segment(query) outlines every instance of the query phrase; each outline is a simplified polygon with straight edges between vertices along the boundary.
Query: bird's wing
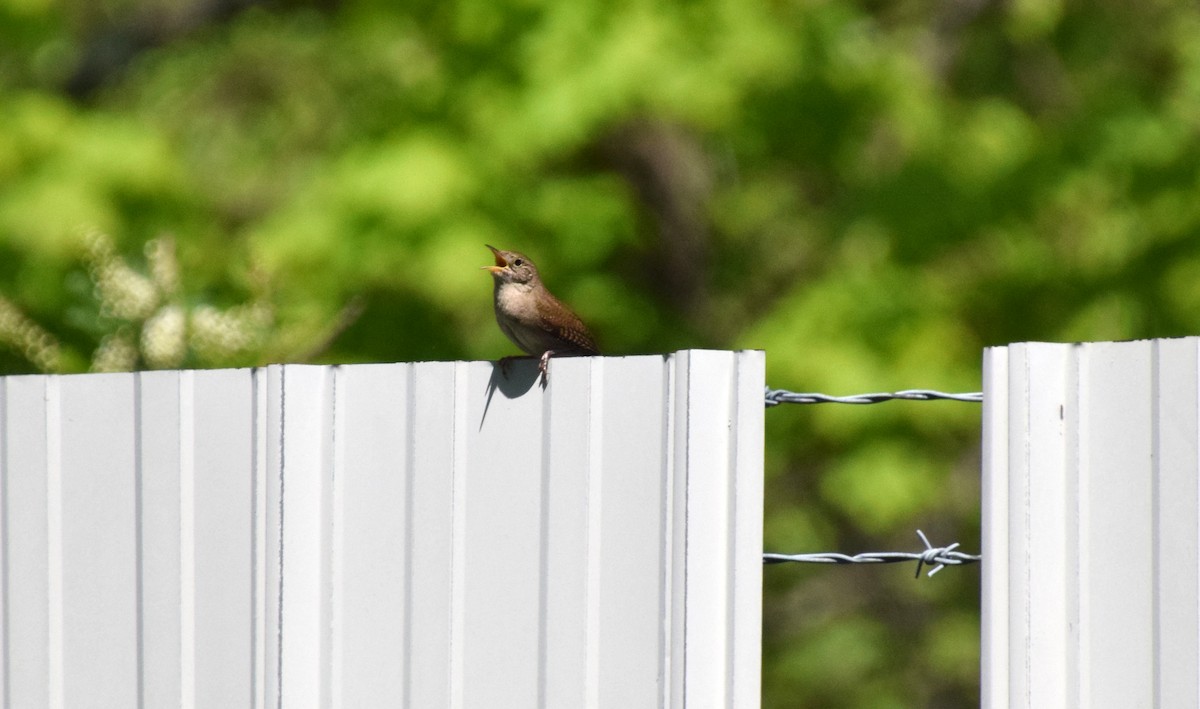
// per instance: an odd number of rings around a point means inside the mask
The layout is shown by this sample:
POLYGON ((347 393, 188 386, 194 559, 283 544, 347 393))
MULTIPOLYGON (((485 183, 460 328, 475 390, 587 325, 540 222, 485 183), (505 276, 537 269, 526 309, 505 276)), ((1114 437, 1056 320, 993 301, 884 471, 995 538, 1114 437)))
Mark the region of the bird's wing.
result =
POLYGON ((538 315, 543 327, 572 347, 585 354, 599 354, 599 350, 592 336, 580 318, 564 304, 546 292, 547 298, 541 298, 537 300, 538 315))

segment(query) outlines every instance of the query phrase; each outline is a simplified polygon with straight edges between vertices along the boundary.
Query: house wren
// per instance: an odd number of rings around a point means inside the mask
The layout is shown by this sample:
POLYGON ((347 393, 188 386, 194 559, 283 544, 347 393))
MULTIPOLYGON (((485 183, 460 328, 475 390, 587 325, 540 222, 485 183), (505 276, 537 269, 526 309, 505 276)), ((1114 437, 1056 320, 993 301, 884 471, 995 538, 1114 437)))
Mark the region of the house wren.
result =
MULTIPOLYGON (((538 358, 543 385, 547 378, 548 359, 554 355, 593 355, 600 354, 593 338, 580 318, 546 289, 533 262, 527 257, 517 252, 500 250, 488 245, 494 256, 496 265, 481 267, 490 271, 494 280, 494 306, 496 319, 503 333, 524 352, 538 358)), ((502 367, 507 363, 508 357, 501 360, 502 367)))

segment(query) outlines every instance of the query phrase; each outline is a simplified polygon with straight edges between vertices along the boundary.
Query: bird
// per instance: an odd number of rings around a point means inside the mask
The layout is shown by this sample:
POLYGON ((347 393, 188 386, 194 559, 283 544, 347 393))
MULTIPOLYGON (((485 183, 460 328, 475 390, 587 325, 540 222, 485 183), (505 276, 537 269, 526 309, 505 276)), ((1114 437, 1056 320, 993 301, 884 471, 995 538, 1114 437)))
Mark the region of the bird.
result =
MULTIPOLYGON (((519 252, 499 249, 485 244, 493 253, 495 265, 480 267, 491 272, 494 283, 494 307, 496 320, 502 332, 520 349, 529 355, 539 358, 538 368, 545 387, 548 377, 548 361, 551 356, 599 355, 599 350, 593 337, 580 318, 545 287, 534 262, 519 252)), ((501 359, 501 367, 505 370, 510 357, 501 359)))

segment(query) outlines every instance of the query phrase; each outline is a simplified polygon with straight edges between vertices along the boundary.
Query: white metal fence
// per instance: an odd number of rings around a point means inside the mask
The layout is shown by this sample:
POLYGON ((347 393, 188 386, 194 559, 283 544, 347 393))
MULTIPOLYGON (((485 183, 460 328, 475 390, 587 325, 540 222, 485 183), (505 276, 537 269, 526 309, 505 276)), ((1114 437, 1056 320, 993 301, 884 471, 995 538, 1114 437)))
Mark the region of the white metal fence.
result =
POLYGON ((519 363, 507 380, 488 363, 432 363, 2 378, 0 382, 0 640, 0 687, 5 707, 599 707, 755 707, 759 702, 763 410, 763 353, 687 351, 668 356, 554 360, 548 389, 538 387, 532 363, 519 363))
MULTIPOLYGON (((539 388, 532 363, 519 364, 506 380, 488 363, 432 363, 0 378, 0 689, 5 707, 614 707, 755 707, 759 703, 763 397, 763 353, 687 351, 668 356, 557 359, 548 389, 539 388)), ((984 375, 983 695, 985 707, 1200 706, 1200 338, 1083 345, 1021 344, 986 351, 984 375)))
POLYGON ((1185 339, 1075 345, 1025 344, 989 349, 985 355, 983 538, 983 695, 985 707, 1200 707, 1200 584, 1197 573, 1200 532, 1198 354, 1200 338, 1185 339))

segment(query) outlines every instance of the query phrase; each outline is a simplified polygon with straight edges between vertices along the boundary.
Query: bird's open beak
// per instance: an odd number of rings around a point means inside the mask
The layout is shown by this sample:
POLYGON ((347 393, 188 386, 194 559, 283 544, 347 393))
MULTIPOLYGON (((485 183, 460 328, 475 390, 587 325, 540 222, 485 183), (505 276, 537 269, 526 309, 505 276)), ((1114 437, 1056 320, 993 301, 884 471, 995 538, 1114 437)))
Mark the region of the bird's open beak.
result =
POLYGON ((489 270, 492 274, 502 272, 508 265, 506 260, 498 249, 490 245, 485 244, 493 253, 495 260, 495 266, 485 266, 480 268, 489 270))

